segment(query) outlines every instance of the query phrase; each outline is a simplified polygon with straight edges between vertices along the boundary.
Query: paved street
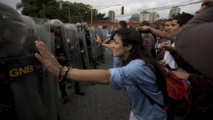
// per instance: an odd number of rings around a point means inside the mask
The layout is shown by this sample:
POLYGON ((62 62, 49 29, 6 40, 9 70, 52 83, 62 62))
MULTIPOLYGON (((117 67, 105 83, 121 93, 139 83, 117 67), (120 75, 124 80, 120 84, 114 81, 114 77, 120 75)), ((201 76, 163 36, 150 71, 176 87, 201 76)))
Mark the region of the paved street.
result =
MULTIPOLYGON (((62 120, 128 120, 129 118, 130 108, 127 96, 124 90, 118 91, 111 89, 110 89, 108 85, 93 85, 85 83, 80 83, 80 85, 81 89, 85 91, 86 95, 84 96, 79 96, 75 94, 74 93, 74 86, 70 89, 68 89, 68 103, 64 105, 62 105, 59 99, 59 112, 62 118, 62 120)), ((105 53, 105 63, 101 63, 98 67, 98 68, 103 69, 107 69, 111 67, 113 62, 113 58, 110 51, 106 50, 105 53)))

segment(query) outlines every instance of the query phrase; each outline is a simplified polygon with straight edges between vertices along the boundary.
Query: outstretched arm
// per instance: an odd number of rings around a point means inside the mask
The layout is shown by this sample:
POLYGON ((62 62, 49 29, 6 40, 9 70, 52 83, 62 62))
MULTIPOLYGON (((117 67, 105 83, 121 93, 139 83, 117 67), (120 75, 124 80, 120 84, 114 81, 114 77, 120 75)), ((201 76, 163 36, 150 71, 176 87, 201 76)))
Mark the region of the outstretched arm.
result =
POLYGON ((97 34, 96 37, 97 35, 97 39, 96 42, 100 45, 98 46, 102 46, 109 49, 109 50, 113 51, 112 45, 107 43, 108 42, 103 42, 101 39, 97 34))
MULTIPOLYGON (((110 79, 110 75, 109 71, 105 70, 84 70, 72 68, 70 68, 66 77, 69 79, 79 81, 91 83, 100 84, 109 84, 110 79)), ((37 48, 38 48, 40 54, 36 53, 35 52, 35 56, 48 70, 50 72, 54 75, 56 76, 59 74, 60 70, 62 67, 58 62, 54 56, 47 47, 42 41, 36 41, 35 43, 37 48)), ((61 72, 64 76, 66 71, 63 71, 63 68, 61 72)))
POLYGON ((160 38, 165 38, 171 40, 173 43, 174 41, 174 36, 171 35, 162 31, 156 29, 149 26, 143 26, 138 29, 140 29, 144 31, 149 30, 157 36, 162 37, 160 38))

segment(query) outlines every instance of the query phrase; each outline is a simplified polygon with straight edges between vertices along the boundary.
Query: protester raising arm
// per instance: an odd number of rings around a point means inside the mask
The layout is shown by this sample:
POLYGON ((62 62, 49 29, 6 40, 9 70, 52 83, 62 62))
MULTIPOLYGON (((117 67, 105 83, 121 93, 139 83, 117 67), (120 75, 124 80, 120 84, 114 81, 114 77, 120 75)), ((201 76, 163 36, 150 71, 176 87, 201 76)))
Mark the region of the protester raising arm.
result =
POLYGON ((105 40, 104 43, 98 35, 96 35, 97 37, 96 41, 98 44, 98 46, 102 46, 107 48, 112 51, 113 51, 113 49, 112 45, 107 43, 109 40, 105 40))
POLYGON ((165 38, 171 40, 173 43, 174 41, 174 36, 171 35, 167 33, 156 29, 149 26, 142 26, 138 29, 141 29, 143 31, 149 30, 157 36, 162 37, 160 38, 165 38))

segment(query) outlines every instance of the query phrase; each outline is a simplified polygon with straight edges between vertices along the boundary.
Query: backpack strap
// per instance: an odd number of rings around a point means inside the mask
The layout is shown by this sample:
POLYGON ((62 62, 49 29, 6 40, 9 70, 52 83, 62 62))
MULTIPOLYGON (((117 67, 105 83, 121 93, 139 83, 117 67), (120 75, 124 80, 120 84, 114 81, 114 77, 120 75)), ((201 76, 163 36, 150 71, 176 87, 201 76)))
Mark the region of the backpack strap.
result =
POLYGON ((151 98, 141 89, 140 88, 138 85, 134 85, 148 98, 148 99, 152 105, 156 104, 160 106, 160 107, 164 109, 166 107, 162 105, 157 102, 151 98))

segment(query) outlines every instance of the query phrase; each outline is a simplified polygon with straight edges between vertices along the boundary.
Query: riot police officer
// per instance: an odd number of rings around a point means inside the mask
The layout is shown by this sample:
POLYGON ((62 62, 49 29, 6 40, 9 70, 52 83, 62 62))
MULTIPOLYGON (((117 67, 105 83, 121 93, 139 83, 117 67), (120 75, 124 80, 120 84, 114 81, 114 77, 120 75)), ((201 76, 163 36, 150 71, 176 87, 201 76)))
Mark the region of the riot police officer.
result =
MULTIPOLYGON (((52 32, 54 33, 55 41, 55 55, 59 63, 63 65, 67 65, 66 60, 67 60, 67 56, 66 56, 64 43, 63 38, 63 31, 64 25, 60 20, 56 19, 51 19, 53 20, 50 20, 51 33, 52 32)), ((59 82, 59 87, 61 92, 62 102, 63 104, 67 103, 67 94, 66 90, 65 83, 66 80, 61 80, 63 81, 59 82)))
POLYGON ((0 63, 1 61, 0 66, 1 67, 0 74, 0 117, 1 120, 9 120, 16 119, 15 104, 13 100, 13 93, 11 89, 11 84, 7 77, 7 73, 5 69, 6 67, 7 69, 6 59, 11 58, 23 56, 25 55, 24 50, 23 44, 25 40, 27 34, 27 30, 25 24, 24 24, 21 16, 16 10, 9 6, 0 2, 0 63), (6 74, 1 74, 4 73, 6 74))
POLYGON ((36 48, 33 39, 30 34, 28 40, 27 36, 29 32, 29 26, 34 23, 31 19, 31 22, 27 20, 13 8, 5 4, 0 2, 0 69, 0 120, 46 120, 50 117, 51 113, 56 113, 47 111, 48 107, 51 107, 52 110, 56 109, 48 103, 54 103, 50 96, 47 97, 51 99, 47 99, 46 93, 50 93, 49 90, 44 90, 49 84, 44 83, 43 74, 43 67, 41 63, 34 57, 34 52, 30 51, 26 45, 29 45, 30 48, 36 48))
MULTIPOLYGON (((78 32, 76 26, 73 24, 68 23, 66 24, 65 25, 65 29, 67 36, 67 41, 69 45, 69 51, 72 61, 72 66, 78 68, 84 68, 85 66, 82 61, 81 56, 82 58, 80 50, 81 49, 79 45, 79 41, 77 35, 78 37, 78 32)), ((79 81, 76 81, 75 84, 75 94, 80 95, 85 95, 85 92, 80 89, 80 85, 79 81)))

